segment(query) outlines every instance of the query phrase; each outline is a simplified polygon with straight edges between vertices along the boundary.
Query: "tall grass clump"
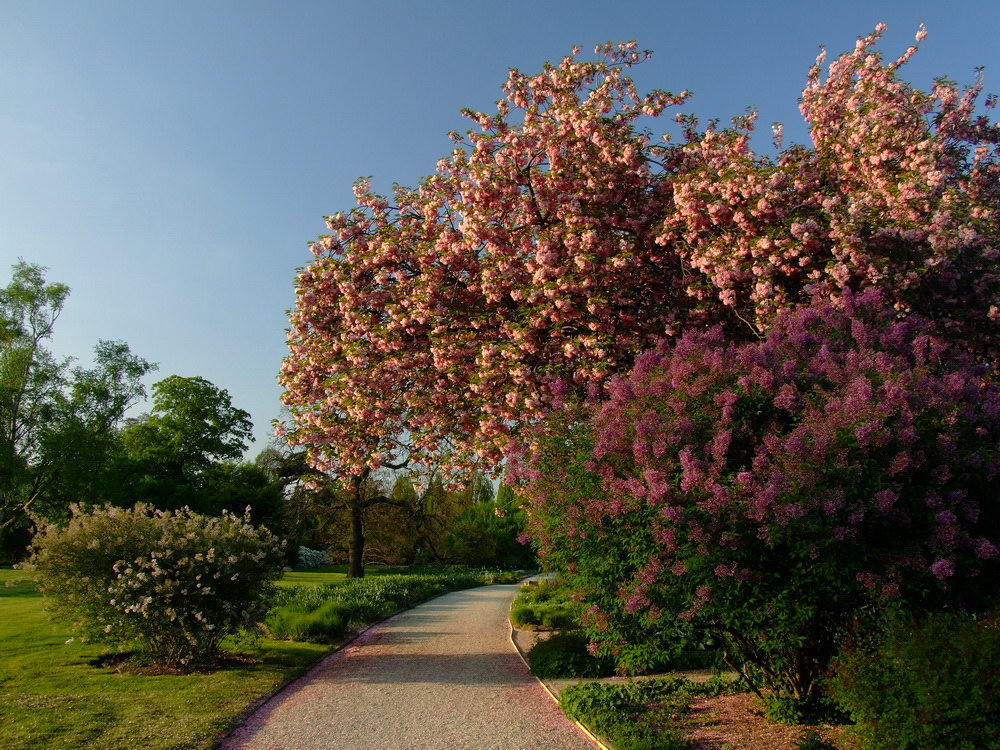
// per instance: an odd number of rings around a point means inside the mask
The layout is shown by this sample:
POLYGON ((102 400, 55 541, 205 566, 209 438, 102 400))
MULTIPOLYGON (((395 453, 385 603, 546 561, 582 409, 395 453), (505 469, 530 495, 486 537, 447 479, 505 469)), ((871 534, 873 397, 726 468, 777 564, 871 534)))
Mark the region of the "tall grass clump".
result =
POLYGON ((31 566, 38 574, 38 589, 48 597, 53 611, 74 624, 83 637, 120 646, 137 644, 155 664, 168 668, 188 667, 217 657, 222 639, 259 624, 267 614, 276 579, 281 575, 285 544, 264 528, 251 525, 248 518, 225 513, 220 517, 207 517, 185 509, 169 512, 138 503, 132 510, 109 506, 84 510, 74 505, 69 525, 43 527, 33 542, 31 566))

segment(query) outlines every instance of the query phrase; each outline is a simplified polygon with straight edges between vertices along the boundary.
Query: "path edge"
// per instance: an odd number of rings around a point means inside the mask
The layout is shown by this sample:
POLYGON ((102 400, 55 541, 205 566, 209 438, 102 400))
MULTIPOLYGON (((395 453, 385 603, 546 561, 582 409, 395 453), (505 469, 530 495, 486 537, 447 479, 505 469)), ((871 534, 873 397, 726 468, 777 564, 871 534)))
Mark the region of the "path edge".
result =
MULTIPOLYGON (((614 750, 603 743, 590 729, 580 722, 567 716, 565 717, 571 720, 583 734, 601 750, 614 750)), ((514 638, 514 633, 515 629, 508 615, 507 619, 509 630, 508 637, 514 649, 525 666, 530 672, 530 667, 526 659, 524 654, 514 638)), ((544 690, 549 697, 562 712, 558 698, 546 682, 536 676, 531 675, 544 690)))

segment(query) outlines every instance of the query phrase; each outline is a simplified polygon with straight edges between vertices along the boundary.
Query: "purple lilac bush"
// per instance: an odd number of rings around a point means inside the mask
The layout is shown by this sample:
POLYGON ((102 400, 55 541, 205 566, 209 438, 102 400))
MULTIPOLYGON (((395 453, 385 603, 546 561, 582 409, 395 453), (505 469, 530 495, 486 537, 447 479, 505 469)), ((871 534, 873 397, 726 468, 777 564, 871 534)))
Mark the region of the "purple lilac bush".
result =
POLYGON ((928 333, 928 325, 916 317, 900 320, 875 291, 834 304, 819 304, 780 316, 761 342, 730 344, 720 329, 690 332, 639 357, 632 372, 611 382, 606 400, 563 413, 564 429, 523 462, 520 471, 535 506, 533 530, 549 563, 568 569, 588 606, 587 623, 595 651, 614 654, 626 669, 640 670, 689 632, 711 633, 724 644, 728 658, 754 687, 797 702, 819 700, 818 682, 835 650, 838 633, 889 607, 986 609, 996 604, 1000 530, 996 484, 1000 467, 1000 394, 980 367, 928 333))

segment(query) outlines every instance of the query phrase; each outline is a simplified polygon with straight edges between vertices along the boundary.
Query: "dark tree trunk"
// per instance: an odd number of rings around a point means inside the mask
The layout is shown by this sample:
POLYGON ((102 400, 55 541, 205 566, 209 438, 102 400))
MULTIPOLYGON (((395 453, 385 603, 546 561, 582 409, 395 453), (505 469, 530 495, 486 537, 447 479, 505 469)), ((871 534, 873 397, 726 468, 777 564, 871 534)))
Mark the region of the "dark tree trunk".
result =
POLYGON ((364 509, 362 493, 363 479, 355 479, 353 496, 350 509, 351 515, 351 535, 348 570, 347 574, 348 578, 364 578, 363 556, 365 543, 363 521, 363 513, 364 509))

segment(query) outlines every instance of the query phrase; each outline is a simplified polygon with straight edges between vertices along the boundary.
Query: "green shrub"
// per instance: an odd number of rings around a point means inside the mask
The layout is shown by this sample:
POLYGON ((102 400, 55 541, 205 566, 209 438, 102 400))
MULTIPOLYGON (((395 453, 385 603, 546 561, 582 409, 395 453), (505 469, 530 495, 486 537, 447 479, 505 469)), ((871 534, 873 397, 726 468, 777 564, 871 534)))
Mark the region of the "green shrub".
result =
POLYGON ((511 608, 509 617, 512 624, 517 628, 522 628, 539 624, 540 618, 536 615, 535 608, 530 605, 524 604, 515 604, 511 608))
POLYGON ((947 613, 934 615, 921 622, 898 622, 887 627, 883 634, 844 649, 834 662, 830 689, 834 699, 856 723, 855 731, 865 750, 995 750, 1000 747, 1000 630, 995 622, 987 623, 962 615, 947 613))
POLYGON ((554 599, 561 600, 566 600, 565 589, 559 585, 558 579, 550 578, 541 578, 539 579, 531 580, 522 585, 519 595, 520 598, 527 602, 540 603, 548 602, 554 599))
POLYGON ((587 637, 578 632, 571 631, 556 633, 547 639, 540 641, 528 652, 527 657, 531 673, 540 678, 593 677, 607 676, 614 673, 614 662, 605 658, 596 658, 589 653, 587 637))
POLYGON ((807 730, 796 742, 796 750, 838 750, 835 746, 829 743, 825 742, 816 730, 807 730))
POLYGON ((557 579, 546 578, 526 582, 512 604, 510 619, 515 628, 534 627, 542 629, 575 629, 580 627, 581 604, 571 599, 569 589, 557 579))
POLYGON ((690 698, 698 692, 697 686, 680 678, 663 678, 619 683, 585 683, 569 687, 562 691, 559 698, 560 706, 569 717, 580 722, 597 734, 610 741, 615 750, 685 750, 691 745, 685 738, 681 722, 689 710, 690 698))
POLYGON ((84 511, 74 505, 68 527, 47 526, 34 539, 31 565, 39 574, 38 589, 49 598, 57 613, 76 623, 82 635, 93 640, 120 645, 138 643, 154 662, 165 667, 183 667, 215 657, 224 637, 255 627, 266 615, 274 582, 281 574, 284 544, 263 528, 254 528, 247 519, 225 513, 220 517, 206 517, 189 511, 163 512, 139 503, 131 510, 108 506, 84 511))
POLYGON ((560 629, 575 628, 579 627, 579 623, 574 613, 569 607, 556 605, 541 610, 541 626, 546 629, 560 629))

